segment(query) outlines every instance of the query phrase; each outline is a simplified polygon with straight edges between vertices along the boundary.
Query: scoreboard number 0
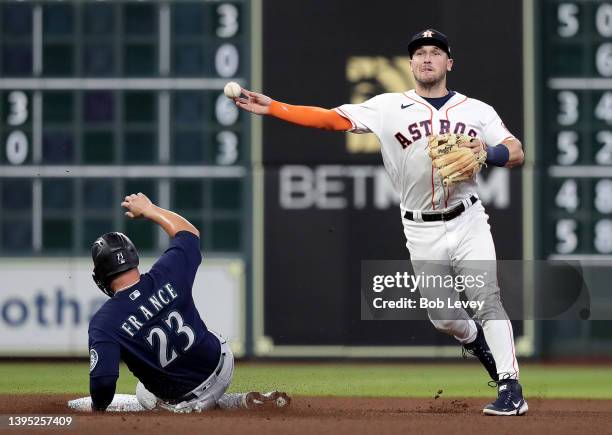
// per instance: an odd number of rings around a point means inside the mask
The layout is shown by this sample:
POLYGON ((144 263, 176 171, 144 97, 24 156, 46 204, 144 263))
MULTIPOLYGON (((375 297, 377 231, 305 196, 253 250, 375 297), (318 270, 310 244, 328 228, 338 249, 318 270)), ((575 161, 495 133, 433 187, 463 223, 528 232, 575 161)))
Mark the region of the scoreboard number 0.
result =
POLYGON ((604 37, 612 37, 612 4, 607 3, 600 5, 596 13, 595 21, 596 23, 596 27, 600 35, 604 37))
POLYGON ((11 164, 16 165, 20 165, 27 159, 29 145, 27 136, 21 131, 17 130, 10 133, 7 138, 6 145, 6 153, 7 159, 11 164))
POLYGON ((234 76, 238 70, 239 64, 239 54, 237 48, 233 45, 228 43, 220 46, 215 55, 215 67, 218 75, 225 78, 234 76))

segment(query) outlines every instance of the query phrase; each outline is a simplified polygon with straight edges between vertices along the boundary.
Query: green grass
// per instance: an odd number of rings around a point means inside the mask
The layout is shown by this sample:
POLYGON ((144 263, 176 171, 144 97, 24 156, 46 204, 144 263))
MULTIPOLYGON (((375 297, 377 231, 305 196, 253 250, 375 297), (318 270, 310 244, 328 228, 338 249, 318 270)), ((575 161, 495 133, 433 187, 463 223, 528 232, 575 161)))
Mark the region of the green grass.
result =
MULTIPOLYGON (((296 395, 433 397, 439 389, 443 389, 443 397, 476 397, 491 396, 496 393, 486 385, 487 379, 482 368, 475 361, 474 364, 419 364, 303 363, 295 364, 237 363, 231 391, 282 389, 296 395)), ((612 399, 612 390, 608 381, 612 378, 612 367, 600 366, 584 367, 526 364, 522 366, 521 381, 527 397, 584 398, 612 399)), ((78 395, 88 395, 88 363, 0 363, 0 394, 68 393, 78 395)), ((136 380, 126 368, 122 366, 117 392, 134 393, 136 380)))

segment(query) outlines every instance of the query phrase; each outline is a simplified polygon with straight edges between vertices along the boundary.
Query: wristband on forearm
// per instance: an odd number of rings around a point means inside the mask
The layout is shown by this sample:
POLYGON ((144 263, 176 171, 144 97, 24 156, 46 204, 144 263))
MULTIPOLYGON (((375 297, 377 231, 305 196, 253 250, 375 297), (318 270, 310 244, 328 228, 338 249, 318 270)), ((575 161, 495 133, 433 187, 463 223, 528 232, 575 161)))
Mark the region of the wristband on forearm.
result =
POLYGON ((484 163, 495 166, 502 167, 509 161, 510 153, 508 147, 504 144, 499 144, 493 147, 488 147, 486 151, 487 153, 487 157, 484 163))

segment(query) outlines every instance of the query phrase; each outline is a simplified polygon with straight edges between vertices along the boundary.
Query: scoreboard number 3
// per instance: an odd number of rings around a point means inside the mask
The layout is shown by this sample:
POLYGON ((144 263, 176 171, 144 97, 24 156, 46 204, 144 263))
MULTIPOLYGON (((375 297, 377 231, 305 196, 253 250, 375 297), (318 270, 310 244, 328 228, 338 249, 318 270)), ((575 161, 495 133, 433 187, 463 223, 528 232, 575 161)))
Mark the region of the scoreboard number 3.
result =
POLYGON ((579 116, 579 101, 578 97, 575 92, 569 91, 561 91, 558 95, 559 109, 559 113, 557 117, 557 120, 560 125, 567 126, 574 124, 578 120, 579 116))

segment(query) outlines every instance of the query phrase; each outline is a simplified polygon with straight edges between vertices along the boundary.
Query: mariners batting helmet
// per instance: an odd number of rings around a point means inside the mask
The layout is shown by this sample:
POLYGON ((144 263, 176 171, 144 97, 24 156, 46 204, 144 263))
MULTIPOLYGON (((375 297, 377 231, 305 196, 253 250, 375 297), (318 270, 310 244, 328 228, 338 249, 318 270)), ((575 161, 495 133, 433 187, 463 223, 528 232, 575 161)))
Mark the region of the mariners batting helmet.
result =
POLYGON ((137 267, 139 263, 139 257, 136 249, 134 245, 128 237, 122 233, 116 232, 111 232, 103 235, 96 240, 92 246, 92 258, 94 263, 93 280, 104 293, 111 297, 114 295, 110 287, 110 283, 115 276, 121 273, 137 267))

